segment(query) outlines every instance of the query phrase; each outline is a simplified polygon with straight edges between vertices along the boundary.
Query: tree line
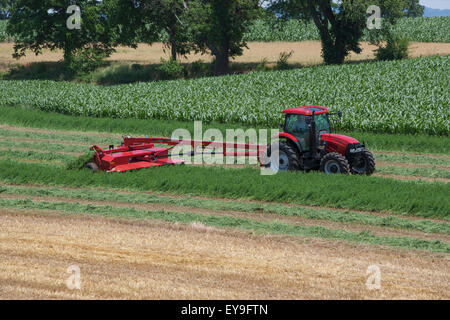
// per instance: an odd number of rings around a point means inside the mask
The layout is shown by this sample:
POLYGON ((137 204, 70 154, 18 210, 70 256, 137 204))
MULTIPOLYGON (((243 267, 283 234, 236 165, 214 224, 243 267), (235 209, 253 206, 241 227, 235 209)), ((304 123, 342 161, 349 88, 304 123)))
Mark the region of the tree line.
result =
POLYGON ((162 31, 166 34, 164 42, 174 60, 191 52, 212 54, 214 58, 214 70, 216 75, 227 74, 230 58, 241 55, 246 45, 243 36, 254 19, 275 16, 279 19, 291 19, 312 20, 318 29, 322 44, 322 55, 326 64, 341 64, 350 52, 360 53, 361 49, 359 43, 367 23, 368 15, 367 8, 372 5, 379 6, 383 23, 381 29, 374 29, 372 33, 374 41, 390 32, 390 28, 398 18, 405 16, 422 16, 423 9, 418 0, 276 0, 105 0, 42 0, 38 1, 24 0, 0 0, 0 18, 8 19, 7 32, 15 38, 14 57, 20 58, 29 50, 36 54, 41 54, 43 49, 61 49, 64 53, 64 63, 67 69, 76 69, 84 66, 95 67, 97 63, 112 54, 116 46, 121 45, 135 47, 141 42, 149 44, 159 41, 162 31), (71 18, 66 9, 72 5, 80 7, 81 29, 67 29, 67 20, 71 18))

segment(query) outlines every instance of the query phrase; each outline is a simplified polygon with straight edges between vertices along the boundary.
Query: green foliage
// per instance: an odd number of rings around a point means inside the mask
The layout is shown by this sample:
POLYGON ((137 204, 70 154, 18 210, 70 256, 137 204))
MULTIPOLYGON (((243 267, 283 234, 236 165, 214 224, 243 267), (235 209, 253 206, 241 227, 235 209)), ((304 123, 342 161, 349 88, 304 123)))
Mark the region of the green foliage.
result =
POLYGON ((205 196, 220 196, 233 199, 242 198, 275 202, 282 202, 374 211, 380 211, 424 217, 449 218, 450 199, 447 195, 450 191, 450 184, 409 182, 374 177, 356 176, 325 175, 320 173, 282 172, 272 176, 263 176, 258 169, 235 169, 216 167, 174 166, 155 168, 117 174, 100 173, 96 174, 83 170, 67 170, 63 167, 55 167, 46 165, 17 163, 12 161, 0 160, 0 179, 5 182, 20 183, 48 184, 57 186, 121 188, 138 191, 152 191, 205 196))
POLYGON ((210 51, 215 57, 215 71, 216 75, 228 74, 229 58, 242 54, 242 48, 247 45, 243 39, 243 35, 248 29, 249 24, 257 17, 261 10, 258 4, 258 0, 196 0, 189 3, 189 23, 196 51, 205 52, 210 51))
POLYGON ((12 5, 14 2, 14 0, 0 0, 0 21, 3 19, 7 19, 10 17, 10 13, 12 5))
POLYGON ((185 73, 185 68, 181 65, 177 63, 177 61, 172 58, 166 61, 162 57, 161 60, 162 65, 158 67, 157 71, 158 70, 160 74, 161 79, 164 80, 180 79, 185 73))
POLYGON ((382 45, 377 49, 375 53, 376 59, 380 61, 389 60, 397 60, 404 59, 408 58, 408 54, 409 46, 410 42, 408 38, 400 38, 396 36, 390 35, 387 40, 386 44, 384 46, 382 45))
POLYGON ((138 41, 150 44, 155 41, 158 40, 164 43, 166 47, 170 49, 172 59, 176 60, 178 55, 186 55, 192 50, 192 43, 187 20, 188 10, 185 6, 186 2, 182 0, 149 0, 121 1, 119 0, 116 21, 122 26, 121 37, 127 37, 126 42, 135 46, 138 41))
POLYGON ((90 152, 81 155, 77 158, 72 160, 69 160, 66 165, 66 168, 69 170, 79 170, 84 169, 86 164, 93 161, 94 157, 94 152, 90 152))
POLYGON ((448 67, 450 56, 444 56, 339 66, 322 66, 275 72, 255 72, 243 75, 164 82, 142 83, 109 87, 72 83, 59 83, 47 81, 0 81, 0 104, 13 105, 29 105, 47 111, 53 111, 68 114, 98 117, 181 120, 202 120, 206 122, 238 123, 255 126, 270 126, 278 128, 283 118, 282 110, 287 107, 303 105, 324 105, 335 111, 342 109, 344 116, 336 125, 336 130, 354 130, 384 133, 424 133, 436 135, 448 135, 450 130, 449 95, 448 87, 449 77, 448 67))
POLYGON ((2 42, 10 40, 10 38, 7 34, 6 30, 7 24, 8 21, 4 20, 0 20, 0 42, 2 42))
POLYGON ((326 64, 342 64, 346 56, 352 51, 356 53, 360 53, 361 49, 359 45, 360 40, 366 27, 367 17, 366 10, 371 5, 378 5, 381 9, 384 18, 383 23, 388 22, 392 25, 396 18, 403 16, 406 3, 405 0, 343 0, 338 2, 334 2, 330 0, 310 1, 305 0, 293 1, 288 1, 272 0, 269 9, 279 14, 284 18, 291 18, 302 19, 308 21, 312 20, 317 28, 322 44, 322 55, 326 64))
POLYGON ((420 6, 419 0, 407 0, 406 8, 406 16, 409 17, 421 17, 423 16, 425 7, 421 5, 420 6))
POLYGON ((7 73, 3 74, 3 79, 8 80, 53 80, 57 81, 64 80, 72 80, 74 75, 67 72, 63 63, 59 62, 36 62, 25 65, 17 65, 10 68, 7 73))
POLYGON ((209 65, 205 64, 202 60, 197 60, 193 62, 192 62, 189 67, 188 70, 189 74, 193 77, 199 77, 211 75, 211 71, 209 65))
POLYGON ((255 71, 267 71, 271 69, 267 66, 267 64, 268 60, 266 59, 268 58, 265 58, 256 66, 255 71))
POLYGON ((75 73, 90 70, 98 64, 98 60, 107 56, 113 52, 113 48, 116 38, 114 27, 110 24, 114 21, 107 18, 112 0, 100 2, 86 0, 76 1, 81 10, 81 29, 68 30, 66 23, 70 15, 65 12, 73 2, 69 0, 52 0, 38 1, 16 0, 12 8, 12 15, 7 27, 7 32, 13 35, 15 40, 14 57, 19 58, 25 55, 27 50, 31 50, 34 54, 41 54, 43 49, 62 49, 64 53, 64 61, 67 69, 75 73), (88 62, 82 62, 85 58, 88 62))
MULTIPOLYGON (((277 20, 273 18, 257 19, 250 26, 248 31, 244 35, 244 40, 248 42, 253 41, 261 41, 265 42, 278 41, 288 41, 290 42, 299 41, 320 40, 319 34, 316 27, 312 21, 306 22, 300 21, 296 19, 281 20, 277 20)), ((450 29, 450 17, 422 17, 418 18, 400 18, 392 28, 392 33, 400 37, 409 37, 411 41, 422 42, 450 42, 450 33, 446 31, 450 29)), ((369 32, 365 28, 361 41, 369 41, 369 32)), ((387 40, 383 38, 380 40, 387 40)))
POLYGON ((86 47, 78 49, 75 49, 69 63, 69 69, 81 75, 86 74, 95 70, 100 67, 105 66, 105 60, 114 50, 111 48, 95 45, 91 47, 86 47))

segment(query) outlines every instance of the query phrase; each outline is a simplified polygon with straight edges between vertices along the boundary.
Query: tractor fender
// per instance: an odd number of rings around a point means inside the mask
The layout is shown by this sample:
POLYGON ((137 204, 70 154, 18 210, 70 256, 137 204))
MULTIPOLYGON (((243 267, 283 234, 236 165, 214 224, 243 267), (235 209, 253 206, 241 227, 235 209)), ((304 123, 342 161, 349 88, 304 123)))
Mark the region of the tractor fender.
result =
POLYGON ((299 141, 296 137, 291 134, 284 132, 280 132, 282 133, 278 133, 276 136, 270 137, 273 139, 277 138, 280 139, 285 139, 289 142, 291 143, 298 153, 298 155, 301 155, 303 152, 302 148, 299 141))

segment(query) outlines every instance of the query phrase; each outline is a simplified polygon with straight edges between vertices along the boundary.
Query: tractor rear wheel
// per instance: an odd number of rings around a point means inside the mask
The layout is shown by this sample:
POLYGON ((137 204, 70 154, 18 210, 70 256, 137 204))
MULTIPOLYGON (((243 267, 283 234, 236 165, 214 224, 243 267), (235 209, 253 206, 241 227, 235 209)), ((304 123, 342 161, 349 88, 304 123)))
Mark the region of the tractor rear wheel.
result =
POLYGON ((96 173, 99 169, 99 168, 96 163, 90 162, 92 163, 87 163, 85 166, 85 168, 92 170, 93 173, 96 173))
POLYGON ((300 163, 297 152, 287 143, 283 142, 275 142, 267 149, 267 155, 269 158, 266 167, 268 167, 275 171, 298 170, 300 166, 300 163), (278 148, 278 154, 276 153, 278 148), (275 160, 278 158, 278 161, 275 160))
POLYGON ((327 153, 322 159, 320 165, 320 171, 325 173, 326 174, 347 174, 350 172, 348 160, 345 157, 338 153, 327 153))
POLYGON ((374 173, 375 169, 375 160, 373 154, 368 150, 364 148, 360 157, 357 158, 352 161, 351 170, 352 174, 363 174, 370 175, 374 173))

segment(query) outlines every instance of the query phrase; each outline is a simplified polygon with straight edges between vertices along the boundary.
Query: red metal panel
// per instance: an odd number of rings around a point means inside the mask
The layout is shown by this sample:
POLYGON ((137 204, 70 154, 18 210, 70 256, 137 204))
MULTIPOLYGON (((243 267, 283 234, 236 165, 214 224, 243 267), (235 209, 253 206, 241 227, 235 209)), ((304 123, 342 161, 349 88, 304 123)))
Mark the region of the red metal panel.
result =
POLYGON ((308 115, 312 115, 312 110, 309 109, 313 108, 315 109, 319 109, 322 111, 316 111, 315 114, 317 115, 325 113, 328 113, 329 109, 325 107, 317 106, 304 106, 302 107, 298 107, 286 109, 283 112, 283 113, 288 114, 293 114, 308 115))
POLYGON ((132 163, 121 165, 116 166, 107 172, 122 172, 132 170, 136 170, 151 167, 166 165, 164 163, 156 162, 147 162, 144 161, 140 162, 132 163))

